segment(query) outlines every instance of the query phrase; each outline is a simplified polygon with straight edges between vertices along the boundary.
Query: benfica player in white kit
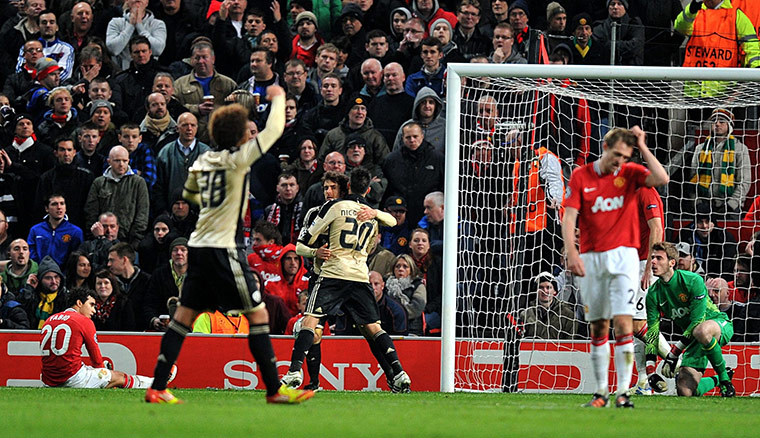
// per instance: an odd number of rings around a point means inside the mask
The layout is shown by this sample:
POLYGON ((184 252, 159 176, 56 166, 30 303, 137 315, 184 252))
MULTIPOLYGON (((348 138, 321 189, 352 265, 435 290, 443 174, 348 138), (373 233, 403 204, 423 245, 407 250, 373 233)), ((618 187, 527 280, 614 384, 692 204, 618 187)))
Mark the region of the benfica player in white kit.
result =
POLYGON ((646 145, 644 132, 637 126, 630 130, 615 127, 605 136, 602 155, 599 160, 573 170, 565 203, 565 214, 562 220, 562 232, 567 252, 567 268, 580 279, 580 290, 587 320, 591 325, 591 357, 597 388, 591 401, 585 407, 606 407, 609 399, 608 378, 609 354, 609 321, 612 317, 616 335, 615 358, 618 385, 615 403, 617 407, 633 407, 627 392, 632 373, 634 358, 632 317, 635 313, 635 298, 639 288, 639 276, 638 249, 640 245, 639 213, 636 192, 639 188, 665 185, 669 180, 667 173, 646 145), (637 146, 648 168, 628 162, 637 146), (576 247, 575 236, 576 220, 580 231, 580 254, 576 247))
MULTIPOLYGON (((51 316, 47 319, 41 330, 42 370, 42 381, 46 386, 80 388, 148 388, 153 381, 152 378, 136 375, 130 375, 122 372, 107 369, 98 345, 95 326, 91 319, 95 311, 96 296, 93 291, 83 288, 76 288, 71 291, 71 306, 66 310, 51 316), (93 366, 85 365, 82 361, 82 348, 83 344, 87 349, 93 366)), ((176 372, 176 366, 172 371, 171 378, 176 372)))

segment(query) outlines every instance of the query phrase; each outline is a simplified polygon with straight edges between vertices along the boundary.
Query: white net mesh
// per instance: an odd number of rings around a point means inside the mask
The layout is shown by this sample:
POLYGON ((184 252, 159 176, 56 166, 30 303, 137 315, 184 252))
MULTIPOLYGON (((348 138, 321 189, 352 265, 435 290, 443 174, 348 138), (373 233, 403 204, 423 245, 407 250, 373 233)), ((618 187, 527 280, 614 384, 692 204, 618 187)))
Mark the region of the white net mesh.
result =
MULTIPOLYGON (((608 80, 512 78, 464 76, 459 109, 448 108, 448 114, 460 114, 459 187, 457 270, 455 388, 459 390, 584 391, 583 365, 575 360, 586 359, 588 329, 579 300, 576 279, 564 271, 559 210, 551 207, 553 197, 560 202, 573 168, 594 161, 601 153, 603 135, 612 127, 643 126, 649 146, 670 174, 671 184, 658 190, 665 206, 665 237, 669 242, 690 242, 690 255, 678 261, 686 265, 693 260, 699 273, 728 281, 728 295, 721 298, 720 308, 733 317, 736 334, 731 342, 754 342, 760 340, 760 303, 745 305, 730 300, 749 301, 749 275, 733 275, 737 256, 750 272, 752 257, 742 256, 759 225, 751 214, 745 219, 760 188, 756 181, 760 141, 757 111, 760 100, 758 82, 693 82, 681 80, 608 80), (705 172, 699 152, 709 137, 721 143, 710 118, 715 107, 728 109, 735 115, 728 134, 734 138, 730 169, 722 168, 708 187, 699 188, 705 172), (540 304, 534 277, 542 272, 549 272, 559 291, 548 310, 540 304), (694 233, 695 212, 708 212, 714 230, 704 239, 694 233), (731 174, 734 182, 721 188, 720 175, 731 174)), ((666 322, 662 326, 668 340, 673 327, 666 322)))

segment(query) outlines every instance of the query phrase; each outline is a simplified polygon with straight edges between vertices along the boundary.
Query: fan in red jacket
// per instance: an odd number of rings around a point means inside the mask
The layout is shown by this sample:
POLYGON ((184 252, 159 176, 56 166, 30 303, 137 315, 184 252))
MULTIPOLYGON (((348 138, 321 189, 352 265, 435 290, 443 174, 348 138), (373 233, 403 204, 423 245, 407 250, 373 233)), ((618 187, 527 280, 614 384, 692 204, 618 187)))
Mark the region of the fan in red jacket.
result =
POLYGON ((282 277, 277 281, 266 281, 266 288, 269 293, 283 298, 292 315, 299 313, 298 304, 298 294, 302 291, 308 289, 308 271, 304 266, 304 262, 302 257, 296 254, 294 244, 288 244, 282 250, 282 256, 280 262, 282 277))
POLYGON ((280 259, 284 253, 284 248, 282 245, 282 237, 275 225, 266 221, 258 221, 253 228, 252 245, 253 252, 247 257, 247 261, 252 269, 259 272, 263 278, 266 285, 271 282, 278 281, 282 278, 282 272, 280 263, 280 259))

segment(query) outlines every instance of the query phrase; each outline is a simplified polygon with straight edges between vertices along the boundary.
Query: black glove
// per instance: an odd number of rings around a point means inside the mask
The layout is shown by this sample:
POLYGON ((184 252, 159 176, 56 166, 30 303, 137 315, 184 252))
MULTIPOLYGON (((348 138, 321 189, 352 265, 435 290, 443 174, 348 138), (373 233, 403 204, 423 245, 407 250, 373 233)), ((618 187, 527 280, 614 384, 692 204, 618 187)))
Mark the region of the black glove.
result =
POLYGON ((702 4, 703 2, 699 0, 694 0, 690 3, 689 7, 689 11, 691 14, 695 14, 702 8, 702 4))
POLYGON ((667 391, 667 382, 663 378, 663 377, 655 373, 649 374, 648 381, 649 385, 654 392, 661 393, 667 391))

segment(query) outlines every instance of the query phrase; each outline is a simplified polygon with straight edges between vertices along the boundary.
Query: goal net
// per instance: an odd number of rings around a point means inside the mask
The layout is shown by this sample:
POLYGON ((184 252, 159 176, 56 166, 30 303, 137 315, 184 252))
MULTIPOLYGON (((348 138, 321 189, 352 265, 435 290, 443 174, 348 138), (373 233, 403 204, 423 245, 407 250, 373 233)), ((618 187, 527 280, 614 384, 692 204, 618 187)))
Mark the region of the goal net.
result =
MULTIPOLYGON (((760 304, 735 302, 750 301, 752 235, 760 229, 751 204, 760 191, 757 170, 760 141, 757 110, 760 103, 760 72, 741 69, 644 68, 525 65, 454 64, 448 70, 444 262, 445 272, 442 359, 442 390, 557 392, 591 392, 592 377, 588 352, 588 325, 584 318, 576 278, 565 271, 560 224, 562 198, 573 168, 595 161, 602 152, 603 136, 613 127, 643 127, 649 147, 670 174, 671 183, 658 189, 665 209, 664 238, 673 243, 681 242, 681 267, 689 266, 705 277, 726 280, 712 283, 720 307, 732 316, 736 334, 724 352, 729 366, 739 367, 734 382, 739 393, 755 393, 760 377, 750 364, 749 343, 760 341, 760 304), (719 156, 702 152, 710 142, 721 142, 716 120, 729 120, 726 153, 719 156), (554 284, 558 294, 552 298, 538 291, 538 275, 554 284), (700 215, 710 218, 706 237, 696 237, 695 220, 700 215), (736 263, 749 265, 734 273, 736 263), (710 162, 721 169, 710 173, 710 162)), ((674 327, 666 321, 661 326, 668 341, 674 327)))

